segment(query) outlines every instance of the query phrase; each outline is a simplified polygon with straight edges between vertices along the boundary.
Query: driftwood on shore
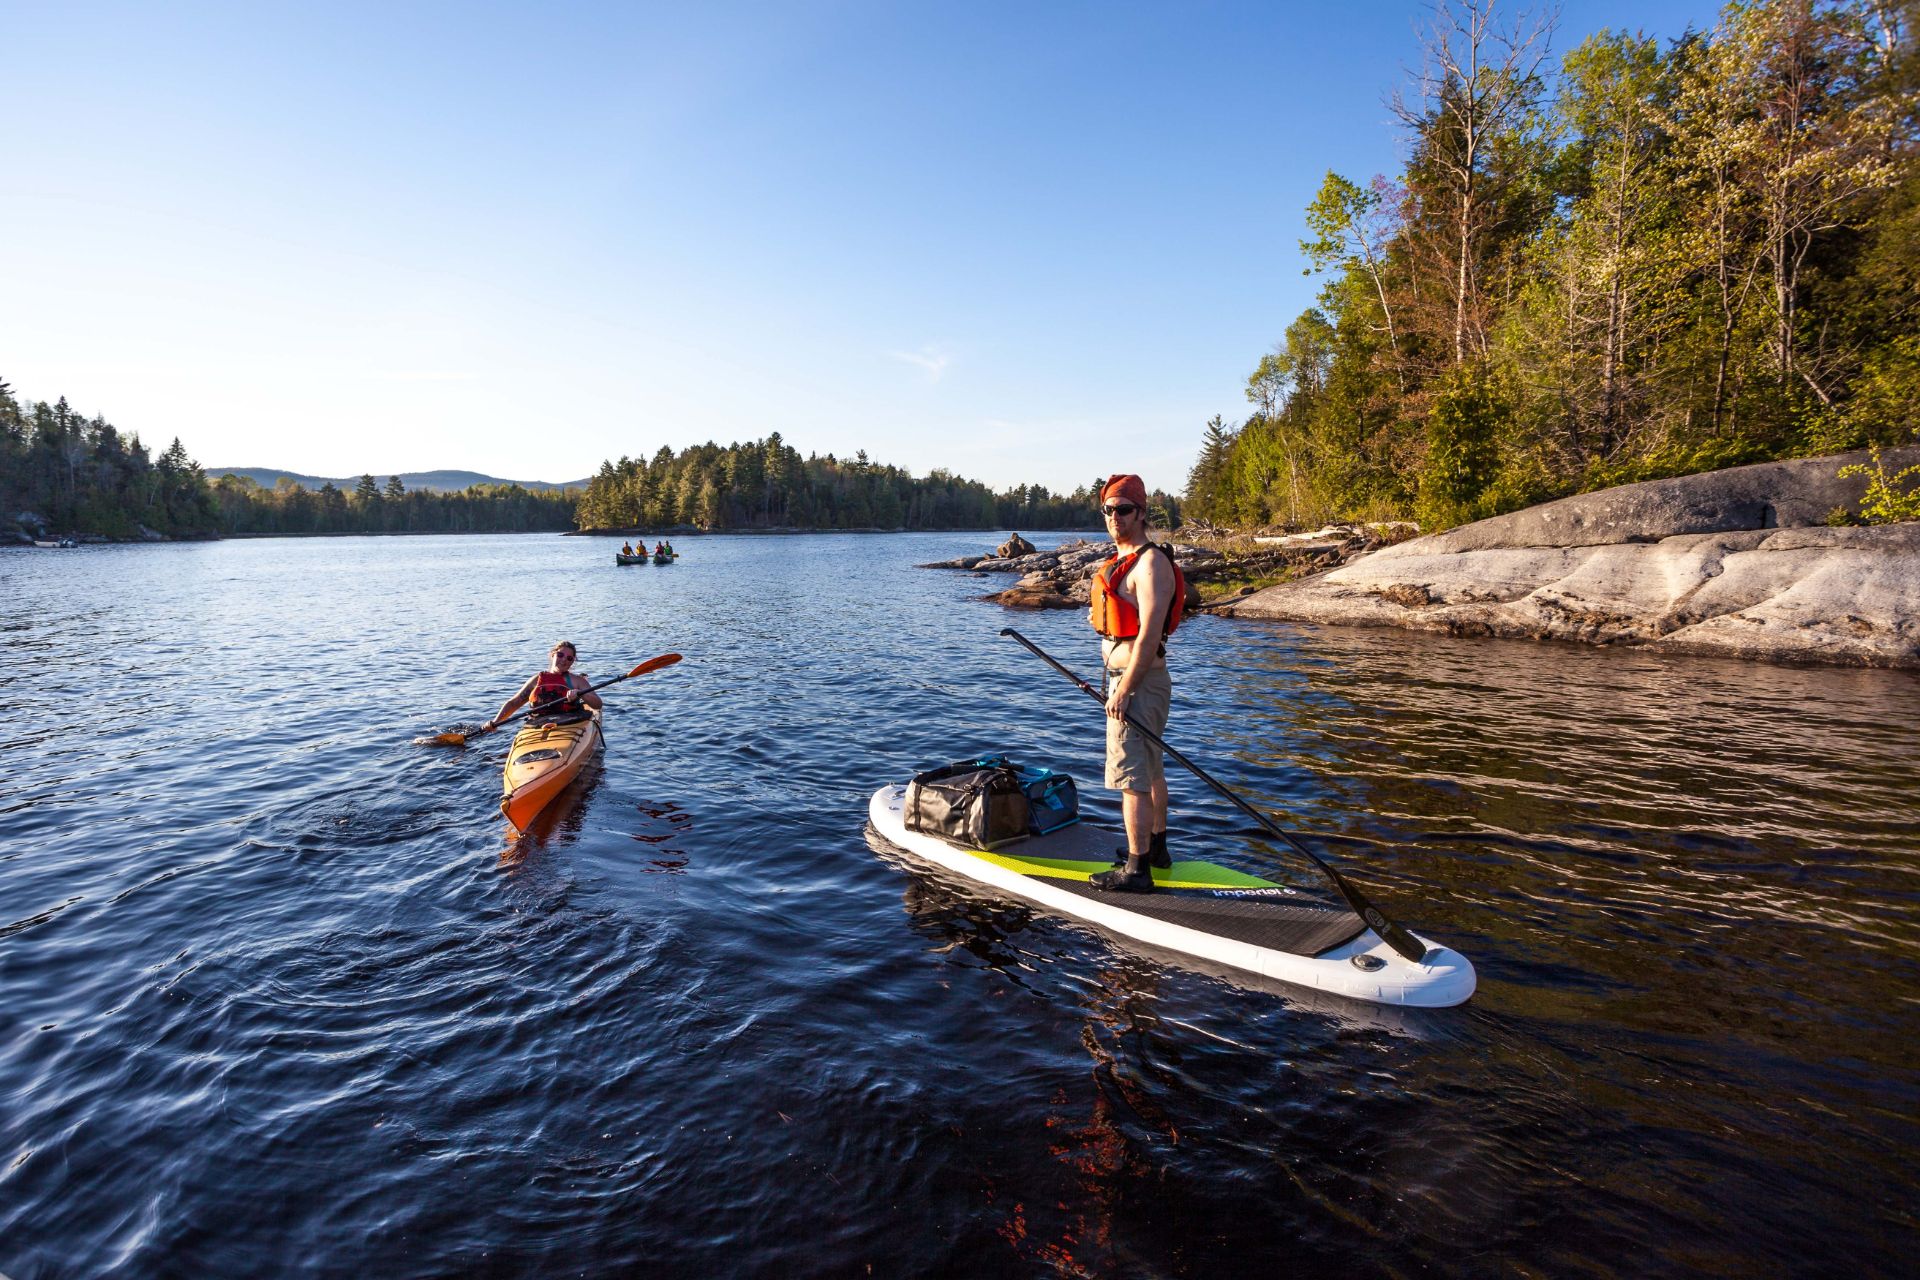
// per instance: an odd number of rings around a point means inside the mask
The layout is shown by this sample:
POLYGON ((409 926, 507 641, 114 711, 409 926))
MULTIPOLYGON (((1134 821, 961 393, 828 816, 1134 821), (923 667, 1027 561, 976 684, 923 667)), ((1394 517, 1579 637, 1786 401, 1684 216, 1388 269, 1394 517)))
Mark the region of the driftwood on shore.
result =
MULTIPOLYGON (((1337 526, 1296 544, 1262 546, 1247 538, 1233 540, 1244 544, 1230 554, 1210 547, 1170 540, 1166 542, 1187 581, 1186 609, 1190 612, 1218 605, 1219 584, 1325 570, 1382 543, 1382 533, 1360 526, 1337 526)), ((918 567, 969 571, 979 576, 1008 573, 1021 575, 1012 586, 987 594, 984 599, 1007 607, 1030 609, 1088 607, 1091 579, 1099 563, 1114 553, 1111 542, 1080 539, 1053 549, 1014 556, 986 554, 927 564, 918 567)))

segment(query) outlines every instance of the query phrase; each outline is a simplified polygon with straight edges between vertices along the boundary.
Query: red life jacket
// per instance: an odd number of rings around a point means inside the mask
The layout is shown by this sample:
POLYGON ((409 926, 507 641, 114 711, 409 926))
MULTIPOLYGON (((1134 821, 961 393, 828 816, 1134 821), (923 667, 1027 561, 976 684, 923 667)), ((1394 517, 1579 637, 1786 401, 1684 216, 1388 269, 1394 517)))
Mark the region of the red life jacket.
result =
POLYGON ((535 688, 530 700, 531 714, 542 718, 570 713, 578 708, 567 708, 561 701, 572 689, 569 676, 545 670, 537 675, 535 688))
POLYGON ((1184 614, 1185 584, 1184 575, 1168 549, 1161 544, 1150 542, 1147 546, 1125 556, 1116 555, 1103 562, 1091 581, 1089 622, 1098 633, 1110 639, 1132 639, 1141 633, 1141 621, 1137 606, 1122 595, 1120 588, 1143 554, 1154 548, 1164 552, 1173 568, 1174 583, 1162 638, 1172 635, 1184 614))

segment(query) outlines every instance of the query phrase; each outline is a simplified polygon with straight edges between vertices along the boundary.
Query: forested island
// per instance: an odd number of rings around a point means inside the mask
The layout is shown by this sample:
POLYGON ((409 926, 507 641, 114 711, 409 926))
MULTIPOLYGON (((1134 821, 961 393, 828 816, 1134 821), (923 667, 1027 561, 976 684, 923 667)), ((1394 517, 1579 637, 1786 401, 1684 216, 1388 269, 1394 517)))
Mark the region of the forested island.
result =
POLYGON ((1241 526, 1412 516, 1430 531, 1617 484, 1920 439, 1920 183, 1914 161, 1920 84, 1912 5, 1875 0, 1760 0, 1729 6, 1716 27, 1667 43, 1612 30, 1587 37, 1555 64, 1540 25, 1506 25, 1484 1, 1438 9, 1419 62, 1427 69, 1391 101, 1410 156, 1400 174, 1356 182, 1331 172, 1306 214, 1305 256, 1326 285, 1249 378, 1253 414, 1237 426, 1213 420, 1186 489, 1190 515, 1241 526))
MULTIPOLYGON (((1099 527, 1098 498, 1091 484, 1058 496, 1035 484, 998 491, 938 468, 920 479, 897 467, 870 461, 864 449, 851 459, 814 455, 803 458, 775 432, 764 440, 718 446, 711 442, 678 452, 663 447, 649 460, 626 458, 602 464, 579 504, 575 522, 580 529, 653 529, 687 527, 709 530, 791 529, 803 530, 1064 529, 1099 527)), ((1177 496, 1155 491, 1156 520, 1166 528, 1178 525, 1183 504, 1177 496)))
MULTIPOLYGON (((799 454, 776 433, 756 442, 658 449, 650 461, 605 462, 585 490, 534 491, 517 484, 479 484, 448 492, 406 488, 396 476, 363 475, 351 489, 325 484, 315 491, 284 477, 271 488, 239 475, 208 476, 176 439, 156 460, 136 434, 124 434, 103 416, 77 413, 65 399, 23 405, 0 380, 0 513, 19 537, 64 534, 111 539, 317 534, 617 530, 1049 529, 1098 526, 1097 500, 1090 487, 1057 497, 1038 485, 999 491, 938 469, 922 479, 859 453, 854 459, 799 454)), ((1177 525, 1182 505, 1177 496, 1154 494, 1161 524, 1177 525)))
MULTIPOLYGON (((102 416, 85 417, 62 399, 23 406, 0 381, 0 511, 26 535, 66 534, 111 539, 299 534, 562 531, 596 529, 702 530, 969 529, 1098 527, 1097 500, 1090 487, 1057 497, 1038 485, 1000 491, 937 469, 924 479, 866 457, 801 456, 776 433, 762 441, 658 450, 650 461, 606 462, 584 491, 533 491, 516 484, 480 484, 453 493, 406 488, 396 476, 363 475, 355 486, 309 489, 285 477, 271 489, 243 476, 208 477, 176 439, 156 460, 136 435, 123 434, 102 416)), ((1162 523, 1178 523, 1180 499, 1156 492, 1162 523)))

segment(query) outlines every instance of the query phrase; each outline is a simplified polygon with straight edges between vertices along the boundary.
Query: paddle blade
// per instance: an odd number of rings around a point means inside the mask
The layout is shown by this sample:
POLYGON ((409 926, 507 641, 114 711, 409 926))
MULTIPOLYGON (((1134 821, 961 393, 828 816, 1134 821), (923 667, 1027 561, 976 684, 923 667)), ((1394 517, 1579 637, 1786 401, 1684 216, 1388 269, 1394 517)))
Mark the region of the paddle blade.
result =
POLYGON ((467 741, 467 735, 456 732, 448 732, 425 738, 415 739, 417 743, 434 745, 457 746, 464 746, 467 741))
POLYGON ((670 666, 682 660, 682 655, 674 652, 660 655, 637 666, 622 679, 631 678, 670 666))

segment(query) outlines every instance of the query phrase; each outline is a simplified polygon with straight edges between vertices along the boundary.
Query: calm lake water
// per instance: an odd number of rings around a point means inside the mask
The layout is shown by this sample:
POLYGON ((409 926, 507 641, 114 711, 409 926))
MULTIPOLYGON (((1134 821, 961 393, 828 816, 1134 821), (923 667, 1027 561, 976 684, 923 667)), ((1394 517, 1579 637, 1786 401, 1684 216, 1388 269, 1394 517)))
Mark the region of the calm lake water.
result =
MULTIPOLYGON (((0 552, 0 1271, 9 1276, 872 1275, 1907 1274, 1920 1241, 1920 680, 1910 673, 1785 668, 1569 647, 1197 619, 1179 634, 1171 741, 1324 847, 1402 921, 1473 959, 1480 992, 1461 1009, 1399 1013, 1227 978, 918 869, 864 834, 867 795, 917 769, 992 747, 1075 773, 1094 821, 1118 817, 1099 781, 1100 710, 996 630, 1010 623, 1090 675, 1096 653, 1079 615, 1008 615, 976 598, 999 581, 911 567, 990 546, 982 534, 684 539, 674 568, 614 568, 610 541, 533 536, 296 540, 0 552), (504 734, 463 750, 414 745, 416 736, 481 722, 566 637, 596 679, 671 649, 686 661, 610 691, 605 760, 521 841, 496 814, 504 734)), ((1319 891, 1319 880, 1194 780, 1173 774, 1175 846, 1319 891)))

